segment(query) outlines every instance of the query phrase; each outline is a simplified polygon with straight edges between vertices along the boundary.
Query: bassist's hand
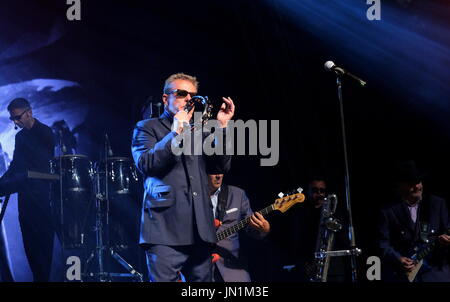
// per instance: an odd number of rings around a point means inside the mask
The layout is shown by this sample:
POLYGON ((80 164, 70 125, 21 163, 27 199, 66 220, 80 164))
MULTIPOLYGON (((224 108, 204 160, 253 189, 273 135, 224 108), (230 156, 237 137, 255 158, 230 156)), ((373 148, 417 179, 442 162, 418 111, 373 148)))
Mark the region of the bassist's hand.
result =
POLYGON ((270 225, 268 221, 258 212, 255 212, 250 218, 250 223, 249 221, 250 226, 259 231, 263 236, 269 233, 270 229, 270 225))
POLYGON ((412 271, 414 268, 416 264, 415 263, 412 259, 405 257, 400 257, 399 260, 401 264, 403 269, 408 272, 412 271))
POLYGON ((450 236, 445 234, 438 236, 439 240, 439 242, 442 244, 447 246, 450 245, 450 236))

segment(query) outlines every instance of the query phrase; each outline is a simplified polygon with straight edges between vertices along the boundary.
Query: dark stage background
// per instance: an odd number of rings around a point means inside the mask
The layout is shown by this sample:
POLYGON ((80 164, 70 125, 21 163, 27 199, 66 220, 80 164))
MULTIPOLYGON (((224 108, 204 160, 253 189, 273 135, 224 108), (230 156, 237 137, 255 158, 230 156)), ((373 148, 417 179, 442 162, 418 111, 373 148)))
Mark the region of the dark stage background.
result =
MULTIPOLYGON (((38 79, 58 79, 78 84, 62 88, 51 100, 64 103, 65 112, 80 112, 71 127, 79 126, 80 149, 94 160, 98 158, 104 133, 108 132, 115 155, 130 156, 130 143, 133 126, 141 117, 141 108, 149 100, 160 101, 163 82, 171 73, 181 72, 196 75, 200 81, 200 94, 209 96, 218 106, 222 96, 231 96, 237 105, 235 119, 280 120, 280 161, 275 167, 259 167, 259 156, 236 156, 233 160, 233 168, 225 181, 245 189, 255 210, 265 207, 277 197, 278 192, 304 186, 310 175, 325 172, 343 207, 343 158, 335 77, 323 69, 324 61, 331 60, 368 81, 368 87, 363 89, 350 81, 344 80, 344 94, 353 209, 357 245, 363 249, 362 265, 364 269, 366 257, 375 254, 373 242, 377 210, 387 202, 391 189, 389 181, 392 164, 396 159, 414 159, 429 176, 425 186, 427 191, 449 198, 448 176, 450 76, 449 8, 448 1, 413 1, 409 4, 392 1, 382 1, 381 21, 368 21, 365 15, 369 6, 363 1, 255 1, 251 0, 211 1, 81 1, 82 21, 66 20, 67 1, 29 1, 19 0, 0 3, 0 87, 38 79)), ((259 281, 274 280, 273 266, 278 262, 277 244, 252 241, 244 246, 250 256, 250 265, 253 279, 259 281)), ((59 119, 59 110, 49 109, 49 123, 59 119)), ((10 94, 4 93, 1 101, 4 107, 9 101, 10 94)), ((42 94, 36 93, 29 99, 37 103, 42 94)), ((1 142, 4 147, 14 143, 10 140, 1 142)))

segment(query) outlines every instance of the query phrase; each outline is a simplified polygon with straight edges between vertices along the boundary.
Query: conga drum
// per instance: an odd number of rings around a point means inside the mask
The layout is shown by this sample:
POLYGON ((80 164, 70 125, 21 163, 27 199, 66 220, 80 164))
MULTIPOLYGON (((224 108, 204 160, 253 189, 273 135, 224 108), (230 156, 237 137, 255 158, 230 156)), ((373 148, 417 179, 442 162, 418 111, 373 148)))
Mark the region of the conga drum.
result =
POLYGON ((107 215, 107 225, 109 237, 109 245, 114 248, 119 249, 124 249, 138 245, 141 202, 141 187, 137 170, 132 159, 125 157, 108 157, 107 162, 103 161, 96 162, 95 167, 95 171, 97 176, 95 181, 96 185, 96 193, 105 197, 107 215))
POLYGON ((52 211, 59 236, 64 248, 79 248, 83 246, 85 241, 85 235, 88 231, 87 225, 89 213, 94 210, 93 203, 93 180, 94 172, 92 162, 84 155, 65 155, 57 157, 50 161, 50 173, 61 175, 61 181, 52 183, 51 198, 52 211))

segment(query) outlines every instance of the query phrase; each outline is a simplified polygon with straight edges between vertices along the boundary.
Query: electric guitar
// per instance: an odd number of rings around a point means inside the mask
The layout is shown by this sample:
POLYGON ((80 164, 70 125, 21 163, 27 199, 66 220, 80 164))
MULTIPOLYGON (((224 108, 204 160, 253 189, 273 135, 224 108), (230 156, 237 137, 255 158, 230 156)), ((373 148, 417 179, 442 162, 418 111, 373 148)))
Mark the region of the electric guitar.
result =
MULTIPOLYGON (((406 272, 406 275, 409 281, 409 282, 413 282, 424 264, 424 258, 428 256, 429 254, 435 250, 439 243, 438 238, 434 238, 434 239, 418 248, 417 251, 411 258, 416 264, 413 270, 409 272, 406 272)), ((450 230, 449 228, 446 232, 447 235, 450 235, 450 230)))
MULTIPOLYGON (((295 204, 304 202, 305 198, 304 194, 300 193, 303 191, 300 187, 296 192, 288 195, 284 196, 284 194, 280 193, 280 198, 276 199, 274 203, 267 207, 259 211, 258 212, 265 217, 266 216, 273 211, 277 210, 283 213, 289 209, 295 204)), ((228 237, 245 228, 249 224, 250 220, 250 216, 236 223, 224 230, 216 234, 217 241, 220 241, 228 237)))

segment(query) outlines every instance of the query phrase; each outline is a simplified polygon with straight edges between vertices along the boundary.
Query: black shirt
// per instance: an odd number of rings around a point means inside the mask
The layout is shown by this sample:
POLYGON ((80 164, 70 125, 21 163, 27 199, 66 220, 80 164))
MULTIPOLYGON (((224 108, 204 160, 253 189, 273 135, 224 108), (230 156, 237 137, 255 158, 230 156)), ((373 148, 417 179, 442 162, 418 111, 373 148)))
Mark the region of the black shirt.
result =
MULTIPOLYGON (((0 191, 6 191, 13 192, 22 191, 21 188, 25 189, 24 176, 27 171, 34 171, 48 173, 49 171, 49 161, 53 158, 54 152, 54 137, 51 128, 43 124, 36 119, 32 128, 28 129, 24 128, 16 134, 15 141, 15 147, 12 161, 9 168, 0 180, 0 191)), ((6 192, 1 192, 3 196, 6 192)))

